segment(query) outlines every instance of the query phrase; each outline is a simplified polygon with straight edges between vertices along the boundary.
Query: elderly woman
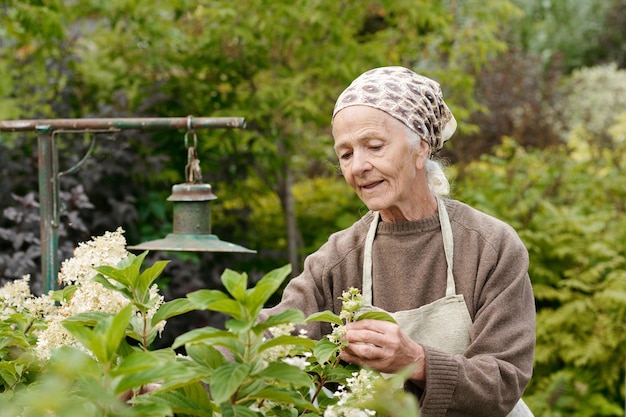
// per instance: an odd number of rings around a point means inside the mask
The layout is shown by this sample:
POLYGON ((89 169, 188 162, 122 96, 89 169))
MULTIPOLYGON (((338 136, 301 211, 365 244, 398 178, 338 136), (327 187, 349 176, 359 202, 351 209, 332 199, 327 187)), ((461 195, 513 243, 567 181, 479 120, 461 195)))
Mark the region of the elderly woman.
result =
MULTIPOLYGON (((456 121, 443 100, 439 84, 402 67, 382 67, 363 73, 339 96, 333 113, 332 132, 343 176, 370 211, 349 228, 332 235, 322 247, 306 259, 304 272, 289 283, 279 304, 267 312, 271 314, 289 308, 297 308, 308 314, 324 310, 341 311, 341 294, 351 287, 361 288, 366 304, 391 312, 398 324, 370 319, 349 324, 345 337, 350 343, 341 355, 343 360, 387 373, 393 373, 412 365, 414 370, 404 388, 417 396, 423 416, 533 416, 520 398, 531 376, 535 338, 535 314, 534 299, 528 273, 528 253, 515 231, 507 224, 455 200, 441 198, 448 193, 449 186, 439 164, 431 158, 455 132, 456 121)), ((312 323, 308 335, 318 338, 332 331, 326 323, 312 323)))

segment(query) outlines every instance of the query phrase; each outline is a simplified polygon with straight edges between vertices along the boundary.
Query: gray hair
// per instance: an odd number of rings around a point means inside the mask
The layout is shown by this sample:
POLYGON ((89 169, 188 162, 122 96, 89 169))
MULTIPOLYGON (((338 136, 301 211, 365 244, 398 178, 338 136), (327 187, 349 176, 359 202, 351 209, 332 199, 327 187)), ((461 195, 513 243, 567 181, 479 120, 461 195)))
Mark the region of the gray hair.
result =
POLYGON ((438 196, 447 196, 450 191, 450 185, 448 180, 443 170, 443 166, 440 160, 436 160, 429 158, 426 162, 425 168, 426 170, 427 182, 432 193, 438 196))
MULTIPOLYGON (((450 191, 450 184, 443 170, 443 165, 441 160, 431 156, 426 161, 425 166, 427 183, 432 193, 437 196, 447 196, 450 191)), ((412 150, 416 149, 422 139, 418 134, 411 129, 406 128, 407 135, 406 137, 412 150)))

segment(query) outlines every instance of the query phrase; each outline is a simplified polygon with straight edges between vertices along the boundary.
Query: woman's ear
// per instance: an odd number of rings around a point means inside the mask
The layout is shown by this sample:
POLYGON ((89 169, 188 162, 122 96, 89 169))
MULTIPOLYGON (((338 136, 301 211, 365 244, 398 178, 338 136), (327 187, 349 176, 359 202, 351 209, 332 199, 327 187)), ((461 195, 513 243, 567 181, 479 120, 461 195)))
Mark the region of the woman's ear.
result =
POLYGON ((418 145, 416 146, 415 159, 416 168, 421 169, 419 170, 423 169, 430 155, 430 147, 428 143, 424 140, 420 140, 418 145))

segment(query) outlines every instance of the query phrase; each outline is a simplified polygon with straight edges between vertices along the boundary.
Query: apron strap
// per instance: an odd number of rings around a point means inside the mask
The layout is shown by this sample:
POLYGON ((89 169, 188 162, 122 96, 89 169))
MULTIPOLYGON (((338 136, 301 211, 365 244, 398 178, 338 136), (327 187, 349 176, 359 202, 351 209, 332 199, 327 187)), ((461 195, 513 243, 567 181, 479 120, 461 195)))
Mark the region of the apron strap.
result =
POLYGON ((452 296, 456 294, 455 283, 453 273, 453 250, 454 246, 451 225, 445 204, 442 198, 437 197, 437 201, 441 227, 442 231, 444 248, 447 264, 447 281, 446 296, 452 296))
POLYGON ((372 263, 373 243, 380 217, 380 213, 376 211, 366 237, 364 249, 363 280, 362 278, 362 295, 366 305, 372 305, 372 288, 373 284, 372 279, 372 263))

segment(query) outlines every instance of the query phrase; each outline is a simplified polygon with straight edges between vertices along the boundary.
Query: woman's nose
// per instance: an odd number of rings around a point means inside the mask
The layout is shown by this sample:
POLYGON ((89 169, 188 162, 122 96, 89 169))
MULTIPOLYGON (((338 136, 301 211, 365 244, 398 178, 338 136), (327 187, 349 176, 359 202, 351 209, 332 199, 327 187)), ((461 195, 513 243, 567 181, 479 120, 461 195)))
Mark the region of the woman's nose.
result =
POLYGON ((371 163, 370 163, 369 159, 365 153, 360 151, 356 151, 353 153, 353 157, 351 166, 353 175, 359 175, 371 169, 372 167, 371 163))

